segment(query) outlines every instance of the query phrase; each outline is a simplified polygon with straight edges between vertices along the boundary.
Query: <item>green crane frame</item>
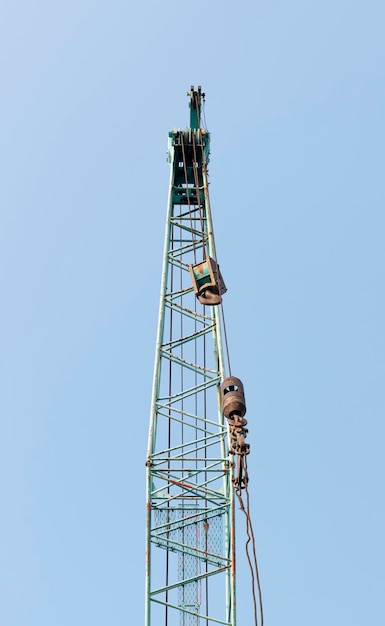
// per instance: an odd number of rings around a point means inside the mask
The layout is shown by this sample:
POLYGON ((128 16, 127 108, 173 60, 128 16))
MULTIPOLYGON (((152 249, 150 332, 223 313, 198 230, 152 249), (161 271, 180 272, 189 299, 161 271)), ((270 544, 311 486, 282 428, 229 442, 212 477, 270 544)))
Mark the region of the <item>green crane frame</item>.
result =
POLYGON ((221 306, 202 306, 195 296, 191 279, 191 268, 208 257, 216 262, 216 256, 208 188, 207 171, 210 140, 209 133, 200 126, 202 92, 191 87, 190 95, 190 129, 169 132, 168 158, 171 169, 162 276, 147 459, 146 586, 145 625, 192 626, 215 624, 235 626, 235 566, 233 464, 228 452, 228 429, 221 407, 220 383, 225 377, 221 332, 221 306))

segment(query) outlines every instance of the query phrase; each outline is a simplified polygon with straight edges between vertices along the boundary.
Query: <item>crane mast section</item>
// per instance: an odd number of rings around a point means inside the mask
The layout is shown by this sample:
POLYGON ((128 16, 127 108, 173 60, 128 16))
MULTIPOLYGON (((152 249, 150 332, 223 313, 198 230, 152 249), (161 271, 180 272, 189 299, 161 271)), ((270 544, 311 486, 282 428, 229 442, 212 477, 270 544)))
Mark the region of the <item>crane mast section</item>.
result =
POLYGON ((208 188, 207 171, 210 142, 209 132, 199 127, 200 109, 193 106, 190 129, 169 132, 168 160, 171 167, 155 361, 147 458, 147 513, 146 626, 165 624, 169 626, 198 626, 212 624, 235 625, 234 505, 232 483, 232 462, 228 452, 228 428, 222 412, 220 384, 225 377, 221 329, 221 306, 203 306, 195 295, 191 277, 191 268, 209 258, 216 264, 216 255, 208 188))

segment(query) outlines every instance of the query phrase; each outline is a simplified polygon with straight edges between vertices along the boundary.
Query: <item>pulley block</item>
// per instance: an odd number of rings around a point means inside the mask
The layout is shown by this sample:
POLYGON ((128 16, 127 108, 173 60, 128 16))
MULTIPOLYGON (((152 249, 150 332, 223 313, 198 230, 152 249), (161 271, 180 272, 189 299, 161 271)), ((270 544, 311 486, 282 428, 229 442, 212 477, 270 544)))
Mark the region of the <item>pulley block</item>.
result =
POLYGON ((224 380, 221 385, 223 409, 225 417, 229 419, 234 419, 235 416, 243 417, 246 413, 246 405, 243 385, 239 378, 232 376, 224 380))
POLYGON ((189 268, 195 294, 201 304, 213 306, 221 303, 222 299, 221 295, 227 291, 227 290, 218 265, 215 260, 208 256, 207 256, 204 261, 195 265, 190 265, 189 268))

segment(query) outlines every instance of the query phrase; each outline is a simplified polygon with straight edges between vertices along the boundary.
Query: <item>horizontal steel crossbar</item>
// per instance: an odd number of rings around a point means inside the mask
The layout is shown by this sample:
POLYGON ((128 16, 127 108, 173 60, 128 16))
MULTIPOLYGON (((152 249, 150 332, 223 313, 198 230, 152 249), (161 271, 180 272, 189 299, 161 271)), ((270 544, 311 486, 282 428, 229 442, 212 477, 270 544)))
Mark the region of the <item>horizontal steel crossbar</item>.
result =
POLYGON ((206 622, 212 622, 226 626, 233 626, 231 622, 225 621, 212 617, 198 613, 177 605, 167 602, 158 599, 150 596, 151 601, 160 604, 169 608, 175 609, 183 613, 186 613, 193 616, 203 620, 206 622))

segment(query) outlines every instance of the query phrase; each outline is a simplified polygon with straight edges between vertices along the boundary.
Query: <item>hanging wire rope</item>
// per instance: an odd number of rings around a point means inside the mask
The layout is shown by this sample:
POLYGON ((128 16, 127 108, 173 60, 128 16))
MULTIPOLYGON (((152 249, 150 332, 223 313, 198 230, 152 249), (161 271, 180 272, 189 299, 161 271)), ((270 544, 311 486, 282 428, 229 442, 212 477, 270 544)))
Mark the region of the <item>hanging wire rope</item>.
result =
MULTIPOLYGON (((237 449, 243 451, 237 454, 237 473, 234 479, 234 488, 241 510, 245 516, 246 522, 246 532, 247 538, 245 546, 246 557, 249 565, 251 580, 251 586, 253 602, 255 626, 259 626, 258 613, 260 617, 260 626, 264 626, 262 595, 256 549, 254 532, 250 512, 250 498, 248 486, 249 480, 247 466, 247 455, 249 451, 249 446, 245 447, 244 443, 245 431, 241 428, 236 436, 241 439, 237 449), (246 506, 245 506, 242 495, 244 489, 246 496, 246 506), (250 556, 250 542, 252 553, 250 556)), ((231 378, 231 368, 229 346, 224 312, 223 301, 221 303, 221 314, 224 333, 225 346, 229 372, 231 378)), ((206 158, 203 147, 203 141, 198 142, 201 149, 202 168, 205 174, 204 180, 207 185, 208 173, 206 158)), ((196 188, 196 195, 198 199, 200 191, 197 178, 194 170, 194 180, 196 188)), ((194 163, 196 160, 196 152, 195 137, 193 134, 194 163)), ((214 238, 213 243, 213 248, 215 260, 217 257, 214 238)), ((206 127, 206 120, 203 106, 203 119, 206 127)), ((200 111, 198 105, 197 96, 195 96, 197 109, 200 111)), ((199 214, 201 219, 200 203, 198 204, 199 214)))
POLYGON ((264 625, 262 594, 257 557, 256 552, 255 537, 250 512, 250 501, 248 487, 249 480, 248 476, 246 455, 243 456, 239 455, 238 460, 238 484, 235 488, 235 492, 239 503, 240 509, 246 517, 246 532, 247 538, 245 546, 245 550, 251 576, 251 584, 254 613, 254 620, 255 626, 258 626, 258 610, 260 617, 260 626, 264 625), (242 492, 244 488, 246 495, 246 507, 243 501, 242 492), (252 556, 251 558, 249 547, 251 541, 252 556), (258 605, 256 595, 256 585, 258 592, 258 605))
MULTIPOLYGON (((188 177, 186 155, 185 150, 184 139, 183 135, 185 134, 181 130, 179 134, 180 135, 180 139, 182 151, 183 166, 184 172, 185 182, 185 186, 187 199, 188 209, 190 220, 190 224, 192 236, 193 242, 195 238, 193 224, 193 220, 191 208, 190 193, 188 177)), ((194 244, 194 262, 196 265, 196 247, 194 244)))
MULTIPOLYGON (((193 171, 195 187, 197 201, 198 211, 200 222, 202 234, 203 258, 204 259, 206 255, 206 248, 204 234, 204 227, 202 211, 202 207, 200 195, 200 189, 198 172, 197 163, 198 165, 197 157, 195 136, 195 132, 192 136, 193 156, 193 171)), ((203 149, 203 145, 200 141, 201 152, 202 150, 202 155, 204 154, 203 149)))
MULTIPOLYGON (((263 614, 262 593, 259 572, 256 550, 255 537, 253 527, 251 520, 250 511, 250 497, 248 487, 248 479, 245 485, 246 500, 247 504, 246 506, 248 521, 249 519, 250 532, 252 540, 252 546, 254 562, 258 591, 259 602, 259 606, 261 618, 261 626, 263 626, 263 614)), ((245 470, 247 476, 247 457, 245 457, 245 470)))
MULTIPOLYGON (((195 264, 197 261, 197 249, 201 244, 203 251, 203 258, 206 254, 206 246, 205 219, 203 214, 204 206, 201 201, 201 196, 198 166, 197 143, 195 137, 195 132, 192 132, 190 137, 185 141, 184 134, 181 130, 180 135, 180 142, 182 155, 184 178, 184 184, 186 195, 192 240, 193 244, 192 248, 194 257, 195 264), (199 220, 201 232, 201 237, 196 235, 197 228, 193 223, 199 220), (190 170, 192 172, 193 178, 193 183, 189 177, 190 170), (194 193, 191 198, 191 192, 194 188, 194 193)), ((206 575, 205 588, 205 594, 206 614, 209 615, 209 589, 208 578, 206 575)), ((206 337, 204 334, 203 341, 203 363, 203 368, 206 369, 206 337)), ((181 292, 183 287, 182 274, 183 276, 182 257, 183 253, 181 249, 180 256, 180 286, 181 292)), ((203 395, 203 409, 204 420, 207 416, 206 389, 203 395)), ((180 336, 184 337, 183 320, 183 315, 181 315, 180 326, 180 336)), ((197 343, 195 341, 194 348, 194 353, 195 363, 198 363, 197 343)), ((181 429, 181 442, 183 447, 184 443, 183 426, 182 420, 181 429)), ((181 388, 184 388, 183 368, 181 368, 181 388)), ((198 144, 200 148, 202 157, 204 155, 202 140, 198 144)), ((208 550, 208 539, 206 530, 205 541, 205 549, 208 550)), ((202 589, 199 585, 199 600, 198 604, 200 604, 202 595, 202 589)), ((195 413, 198 414, 197 396, 195 396, 195 413)), ((207 460, 207 444, 204 447, 204 459, 207 460)), ((183 362, 183 343, 180 347, 180 355, 183 362)), ((183 577, 185 577, 184 571, 185 565, 184 559, 182 559, 183 577)), ((195 333, 197 329, 197 320, 195 317, 194 327, 195 333)), ((194 381, 197 386, 197 373, 195 370, 194 381)), ((198 429, 196 423, 196 439, 198 439, 198 429)), ((208 562, 206 561, 205 569, 208 573, 208 562)), ((198 459, 195 460, 196 470, 198 467, 198 459)), ((205 472, 205 483, 207 480, 207 472, 205 472)), ((185 596, 185 590, 183 587, 183 599, 185 596)), ((197 306, 195 302, 195 312, 197 312, 197 306)), ((183 400, 181 408, 183 414, 183 400)), ((197 565, 200 569, 200 560, 197 565)), ((182 467, 185 465, 182 459, 182 467)), ((208 625, 208 618, 205 623, 208 625)), ((205 523, 202 528, 206 528, 205 523)))
POLYGON ((226 325, 225 320, 223 304, 223 300, 221 304, 221 309, 223 326, 225 343, 227 361, 228 363, 229 374, 231 377, 231 369, 230 358, 228 341, 226 325))
MULTIPOLYGON (((221 309, 223 326, 225 343, 227 363, 228 363, 229 373, 231 376, 231 369, 229 349, 227 333, 223 304, 223 299, 221 305, 221 309)), ((207 183, 208 177, 208 171, 207 166, 206 157, 204 153, 202 137, 202 132, 200 128, 200 138, 201 138, 200 142, 202 162, 202 168, 205 173, 205 180, 207 183)), ((215 259, 217 259, 217 255, 215 243, 215 238, 213 241, 213 246, 215 259)), ((204 119, 205 127, 207 122, 204 119)), ((194 151, 194 159, 195 157, 195 150, 194 151)), ((193 147, 195 148, 195 143, 193 147)), ((203 100, 204 102, 204 95, 203 100)), ((202 230, 203 232, 203 225, 202 230)))

